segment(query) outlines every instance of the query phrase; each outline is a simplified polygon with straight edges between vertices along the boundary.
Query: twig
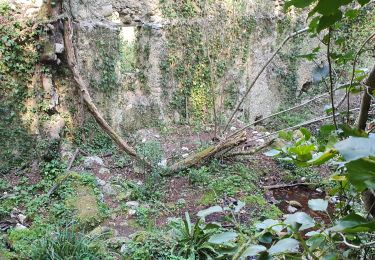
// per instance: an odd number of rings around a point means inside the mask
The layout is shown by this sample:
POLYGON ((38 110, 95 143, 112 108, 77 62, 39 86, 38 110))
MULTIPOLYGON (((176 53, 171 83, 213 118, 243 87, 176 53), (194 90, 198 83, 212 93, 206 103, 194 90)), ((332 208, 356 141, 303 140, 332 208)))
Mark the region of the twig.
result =
POLYGON ((331 45, 331 38, 332 30, 333 29, 329 28, 328 36, 327 51, 327 57, 329 66, 329 70, 330 90, 331 106, 332 110, 332 116, 334 125, 337 131, 338 128, 336 120, 335 112, 334 93, 334 85, 332 71, 332 66, 330 49, 331 45))
POLYGON ((232 120, 247 96, 252 88, 253 88, 255 84, 261 75, 274 58, 282 48, 288 40, 302 33, 306 32, 309 28, 305 28, 303 29, 293 33, 286 37, 280 45, 268 60, 255 77, 247 89, 245 93, 236 107, 233 112, 224 129, 223 134, 227 129, 232 120))
POLYGON ((349 121, 349 117, 350 111, 349 113, 350 101, 350 96, 349 89, 352 88, 354 81, 356 67, 357 61, 361 52, 364 47, 375 35, 375 33, 374 33, 368 37, 363 43, 357 52, 354 59, 353 63, 353 67, 352 72, 351 79, 349 87, 348 86, 346 90, 347 98, 347 124, 349 121))
POLYGON ((268 142, 262 145, 255 148, 255 149, 248 151, 243 151, 227 154, 224 156, 225 158, 239 156, 243 156, 252 155, 259 152, 260 151, 269 146, 276 140, 274 139, 273 139, 268 142))
MULTIPOLYGON (((322 117, 310 120, 297 125, 282 129, 277 131, 254 139, 248 140, 248 142, 255 141, 257 140, 266 138, 270 136, 273 136, 280 133, 280 132, 293 130, 301 127, 315 123, 321 121, 332 118, 332 114, 328 116, 322 117)), ((360 110, 360 108, 352 108, 354 109, 350 109, 350 112, 360 110)), ((371 106, 371 107, 375 107, 375 104, 371 106)), ((338 113, 335 115, 337 116, 340 114, 338 113)))
POLYGON ((263 186, 264 189, 276 189, 292 187, 298 186, 302 186, 307 185, 305 186, 312 185, 316 185, 319 183, 296 183, 292 184, 281 184, 275 185, 263 186))
POLYGON ((69 162, 69 164, 66 170, 67 174, 57 183, 48 191, 47 196, 48 197, 50 197, 61 185, 70 175, 71 174, 70 169, 71 169, 74 162, 76 158, 80 151, 80 150, 81 149, 77 148, 74 153, 72 157, 69 162))

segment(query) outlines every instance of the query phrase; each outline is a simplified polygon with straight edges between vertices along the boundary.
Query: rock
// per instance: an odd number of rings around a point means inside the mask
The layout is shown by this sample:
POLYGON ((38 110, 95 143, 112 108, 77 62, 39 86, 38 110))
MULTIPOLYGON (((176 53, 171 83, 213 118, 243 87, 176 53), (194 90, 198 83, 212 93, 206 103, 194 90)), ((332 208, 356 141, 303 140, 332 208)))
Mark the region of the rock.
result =
POLYGON ((183 158, 187 158, 189 155, 190 154, 186 153, 182 155, 183 158))
POLYGON ((132 216, 136 215, 136 210, 134 209, 129 209, 128 212, 128 216, 132 216))
POLYGON ((134 209, 139 207, 139 202, 135 201, 129 201, 125 203, 126 206, 130 208, 134 209))
POLYGON ((102 167, 99 169, 99 174, 105 175, 106 174, 110 174, 110 170, 108 168, 102 167))
POLYGON ((25 224, 24 223, 27 218, 25 215, 21 214, 20 213, 17 217, 21 224, 25 224))
POLYGON ((127 244, 123 244, 120 249, 120 253, 123 254, 127 252, 129 248, 127 244))
POLYGON ((90 157, 85 157, 84 162, 84 168, 87 169, 92 169, 95 165, 100 166, 104 166, 104 162, 103 161, 100 157, 96 156, 88 156, 90 157))
POLYGON ((236 131, 238 129, 236 127, 232 126, 231 128, 230 126, 230 131, 236 131))
POLYGON ((324 192, 319 188, 317 188, 316 191, 320 193, 324 192))
POLYGON ((187 147, 182 147, 181 150, 184 151, 189 151, 189 148, 187 147))
POLYGON ((263 139, 258 139, 255 141, 261 144, 264 144, 265 142, 265 140, 263 139))
POLYGON ((98 226, 89 233, 90 236, 95 237, 103 237, 103 236, 108 238, 114 236, 116 234, 116 230, 115 230, 112 228, 105 226, 98 226))
POLYGON ((168 160, 165 159, 161 160, 158 164, 159 167, 166 167, 167 165, 167 161, 168 160))
POLYGON ((287 211, 290 213, 295 213, 298 209, 290 205, 287 207, 287 211))
POLYGON ((15 230, 22 230, 27 229, 27 227, 21 224, 17 223, 15 227, 15 230))
POLYGON ((99 178, 96 178, 98 186, 99 185, 100 186, 104 186, 106 183, 107 182, 99 178))
POLYGON ((131 191, 126 191, 128 192, 120 192, 116 197, 117 200, 119 201, 123 201, 128 199, 131 195, 131 191))
POLYGON ((256 135, 260 132, 254 130, 253 132, 252 130, 252 134, 256 135))
POLYGON ((103 193, 107 195, 116 195, 117 193, 114 188, 113 188, 111 184, 107 183, 102 187, 102 189, 103 193))
POLYGON ((305 182, 306 181, 306 177, 302 177, 300 180, 302 181, 300 182, 305 182))
POLYGON ((64 52, 64 44, 60 43, 55 43, 55 53, 60 54, 64 52))

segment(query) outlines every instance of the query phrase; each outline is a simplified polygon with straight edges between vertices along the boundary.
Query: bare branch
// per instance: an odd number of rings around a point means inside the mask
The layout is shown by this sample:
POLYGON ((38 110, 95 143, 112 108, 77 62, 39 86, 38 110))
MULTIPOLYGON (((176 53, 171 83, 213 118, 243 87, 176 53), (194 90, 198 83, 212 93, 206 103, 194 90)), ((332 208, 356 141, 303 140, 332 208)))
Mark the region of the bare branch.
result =
POLYGON ((306 32, 309 28, 305 28, 303 29, 293 33, 286 37, 280 45, 268 60, 255 77, 247 89, 245 93, 236 107, 233 112, 224 129, 223 134, 227 129, 232 120, 247 96, 252 88, 253 88, 255 84, 261 75, 274 58, 282 48, 288 40, 289 40, 302 33, 306 32))

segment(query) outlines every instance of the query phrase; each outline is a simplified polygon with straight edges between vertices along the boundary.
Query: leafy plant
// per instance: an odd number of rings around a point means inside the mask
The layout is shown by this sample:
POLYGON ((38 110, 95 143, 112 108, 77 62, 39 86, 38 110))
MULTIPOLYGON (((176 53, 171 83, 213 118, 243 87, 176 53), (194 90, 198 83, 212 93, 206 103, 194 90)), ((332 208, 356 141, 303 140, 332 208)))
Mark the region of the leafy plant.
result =
POLYGON ((91 238, 81 233, 75 231, 71 228, 65 228, 54 233, 38 241, 33 247, 31 255, 31 259, 92 259, 112 259, 105 251, 103 248, 103 244, 98 237, 91 238))
POLYGON ((173 231, 174 237, 177 241, 176 251, 178 256, 179 255, 189 259, 206 259, 219 258, 231 255, 234 251, 236 247, 235 241, 237 237, 237 233, 232 231, 220 232, 221 228, 221 225, 217 223, 204 223, 204 217, 214 212, 211 207, 210 209, 198 213, 199 219, 195 224, 191 222, 189 214, 185 213, 185 219, 176 219, 171 222, 171 226, 173 231))

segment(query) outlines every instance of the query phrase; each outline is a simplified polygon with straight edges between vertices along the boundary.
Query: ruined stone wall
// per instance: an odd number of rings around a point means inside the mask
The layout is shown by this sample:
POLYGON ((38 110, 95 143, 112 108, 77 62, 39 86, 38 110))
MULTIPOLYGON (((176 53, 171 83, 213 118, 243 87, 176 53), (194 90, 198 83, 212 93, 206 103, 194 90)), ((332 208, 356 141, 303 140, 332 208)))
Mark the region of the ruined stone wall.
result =
MULTIPOLYGON (((218 1, 203 6, 194 1, 136 1, 132 0, 94 1, 78 1, 71 1, 72 16, 79 22, 77 44, 78 55, 81 71, 91 83, 94 99, 114 127, 119 130, 139 128, 160 124, 177 123, 197 120, 212 123, 212 94, 216 95, 215 107, 223 114, 228 114, 245 91, 247 85, 286 35, 296 29, 300 29, 304 25, 291 14, 286 15, 281 12, 281 1, 237 1, 237 5, 229 1, 218 1), (236 25, 243 31, 234 32, 236 25), (214 91, 209 90, 213 83, 214 91), (204 46, 198 50, 197 45, 204 46), (127 40, 132 42, 128 47, 127 40), (211 55, 211 61, 206 60, 211 55), (197 77, 204 77, 203 81, 197 77)), ((310 71, 297 71, 298 61, 283 60, 278 56, 255 85, 239 114, 240 120, 251 120, 258 116, 263 116, 274 112, 287 96, 284 88, 290 88, 294 94, 309 76, 310 71), (294 78, 293 86, 283 86, 279 77, 287 76, 294 78), (283 71, 282 75, 276 74, 275 70, 283 71)), ((308 39, 291 42, 287 45, 284 52, 289 53, 288 59, 309 44, 308 39)))

